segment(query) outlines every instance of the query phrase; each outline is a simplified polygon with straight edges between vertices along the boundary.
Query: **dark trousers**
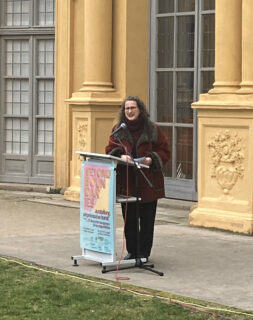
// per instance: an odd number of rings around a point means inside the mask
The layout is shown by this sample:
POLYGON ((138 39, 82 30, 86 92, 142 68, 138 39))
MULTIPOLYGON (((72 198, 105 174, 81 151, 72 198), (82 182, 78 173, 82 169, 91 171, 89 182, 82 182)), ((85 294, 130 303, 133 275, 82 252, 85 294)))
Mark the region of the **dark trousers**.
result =
POLYGON ((145 257, 149 257, 152 247, 153 242, 154 226, 156 211, 157 204, 157 200, 152 202, 144 203, 139 202, 139 223, 137 222, 136 211, 136 203, 128 203, 127 206, 126 218, 125 215, 125 211, 126 203, 121 204, 123 217, 125 222, 125 229, 124 229, 126 241, 126 246, 128 253, 135 255, 137 254, 137 236, 138 224, 139 226, 139 255, 145 257))

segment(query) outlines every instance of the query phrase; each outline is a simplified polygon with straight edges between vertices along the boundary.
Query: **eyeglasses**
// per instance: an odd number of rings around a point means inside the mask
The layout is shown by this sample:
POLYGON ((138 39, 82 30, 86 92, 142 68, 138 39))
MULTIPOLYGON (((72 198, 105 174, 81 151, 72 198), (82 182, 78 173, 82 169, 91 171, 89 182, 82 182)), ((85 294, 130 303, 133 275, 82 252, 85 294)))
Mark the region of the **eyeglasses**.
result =
POLYGON ((131 111, 137 109, 137 107, 135 106, 133 107, 127 107, 123 109, 126 111, 131 111))

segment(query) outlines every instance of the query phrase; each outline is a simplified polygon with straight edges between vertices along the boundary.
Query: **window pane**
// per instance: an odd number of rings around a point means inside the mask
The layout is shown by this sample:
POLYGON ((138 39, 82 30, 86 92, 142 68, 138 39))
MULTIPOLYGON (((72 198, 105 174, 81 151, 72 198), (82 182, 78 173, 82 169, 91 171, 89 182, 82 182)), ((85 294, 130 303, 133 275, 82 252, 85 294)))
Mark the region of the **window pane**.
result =
POLYGON ((178 72, 177 75, 177 103, 176 107, 177 111, 177 122, 180 123, 193 123, 193 112, 191 106, 191 105, 193 101, 193 91, 194 77, 194 73, 192 72, 178 72))
POLYGON ((7 154, 26 155, 28 154, 28 144, 29 140, 28 127, 28 120, 26 119, 20 119, 14 118, 16 119, 6 119, 5 124, 5 151, 7 154))
POLYGON ((160 72, 158 73, 157 74, 157 121, 160 122, 173 122, 173 73, 171 72, 160 72))
POLYGON ((45 153, 44 151, 45 156, 52 156, 53 154, 53 144, 49 143, 46 143, 45 146, 45 153))
POLYGON ((158 3, 158 13, 170 13, 174 12, 174 0, 159 0, 158 3))
POLYGON ((45 121, 45 129, 48 131, 53 131, 53 124, 54 124, 52 119, 49 119, 45 121))
POLYGON ((6 40, 5 67, 6 65, 5 74, 8 76, 18 76, 27 77, 29 74, 29 44, 28 40, 6 40))
POLYGON ((22 118, 21 123, 21 129, 25 131, 29 131, 28 130, 29 125, 28 127, 28 121, 24 119, 24 121, 22 118))
POLYGON ((162 126, 160 128, 167 137, 168 138, 168 142, 170 153, 171 155, 169 160, 164 169, 164 173, 166 177, 172 177, 172 127, 168 127, 162 126))
POLYGON ((215 8, 215 0, 202 0, 202 10, 214 10, 215 8))
POLYGON ((6 22, 5 22, 7 26, 27 26, 29 25, 30 13, 30 0, 6 0, 6 13, 5 11, 6 22))
POLYGON ((53 141, 53 135, 51 131, 46 131, 45 134, 45 140, 47 143, 51 143, 52 145, 53 141))
POLYGON ((176 171, 176 175, 178 179, 192 179, 192 170, 193 148, 193 129, 191 128, 177 128, 177 150, 176 171))
POLYGON ((38 110, 37 114, 43 116, 53 116, 54 112, 53 108, 54 102, 54 81, 52 80, 39 80, 38 85, 38 110))
POLYGON ((29 25, 29 15, 28 14, 24 14, 22 15, 21 24, 24 25, 29 25))
POLYGON ((201 72, 201 85, 200 92, 202 93, 206 93, 213 87, 214 79, 214 72, 212 71, 205 71, 201 72))
POLYGON ((182 16, 178 18, 178 27, 177 40, 178 44, 177 53, 177 66, 180 67, 194 67, 194 33, 195 31, 194 16, 182 16))
POLYGON ((12 140, 12 131, 7 129, 6 130, 5 135, 6 133, 5 140, 7 142, 13 141, 12 140))
POLYGON ((163 18, 158 18, 158 67, 172 67, 173 65, 173 57, 174 35, 174 18, 172 17, 161 17, 163 18))
POLYGON ((20 137, 21 139, 20 135, 20 131, 16 130, 14 130, 13 133, 13 140, 14 142, 18 142, 21 140, 20 137))
POLYGON ((215 15, 213 14, 209 14, 207 15, 203 15, 202 18, 202 40, 201 57, 202 67, 214 67, 215 47, 215 31, 214 33, 215 25, 214 27, 215 21, 215 15))
POLYGON ((23 115, 27 116, 29 112, 29 84, 28 80, 6 80, 5 87, 5 98, 6 114, 11 115, 23 115))
POLYGON ((16 154, 17 155, 21 154, 21 147, 20 149, 21 145, 21 144, 17 142, 13 142, 12 145, 12 154, 16 154))
POLYGON ((38 53, 38 63, 37 72, 39 76, 48 76, 53 77, 54 75, 54 40, 48 39, 46 40, 39 40, 38 43, 38 49, 37 47, 38 53))
POLYGON ((21 143, 21 154, 26 155, 28 154, 28 143, 21 143))
POLYGON ((53 134, 54 136, 53 127, 53 120, 51 119, 38 119, 37 126, 37 153, 40 155, 53 156, 53 134))
POLYGON ((195 0, 178 0, 178 12, 186 12, 195 11, 195 0))
POLYGON ((39 2, 38 9, 38 24, 41 26, 53 26, 54 24, 54 20, 55 16, 54 11, 54 0, 36 0, 39 2))

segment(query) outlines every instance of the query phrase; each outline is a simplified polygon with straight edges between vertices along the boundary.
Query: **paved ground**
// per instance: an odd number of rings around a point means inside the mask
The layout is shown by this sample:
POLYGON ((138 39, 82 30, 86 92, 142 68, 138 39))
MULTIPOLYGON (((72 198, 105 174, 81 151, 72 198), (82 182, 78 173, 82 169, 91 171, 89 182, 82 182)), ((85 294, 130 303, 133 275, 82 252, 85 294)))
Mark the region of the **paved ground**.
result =
MULTIPOLYGON (((129 277, 128 283, 196 298, 253 311, 253 261, 252 257, 253 237, 233 234, 226 232, 188 227, 188 218, 190 207, 193 203, 170 200, 162 200, 159 205, 156 222, 154 244, 150 261, 155 264, 155 269, 164 272, 163 278, 148 271, 137 268, 123 270, 119 270, 119 276, 129 277)), ((102 274, 100 264, 92 261, 80 260, 78 267, 73 267, 71 256, 82 254, 79 245, 79 204, 64 200, 62 195, 50 195, 41 193, 0 190, 0 255, 15 257, 47 266, 111 280, 115 280, 115 272, 102 274)), ((122 254, 123 239, 122 219, 119 208, 117 208, 117 229, 116 234, 118 257, 122 254)))

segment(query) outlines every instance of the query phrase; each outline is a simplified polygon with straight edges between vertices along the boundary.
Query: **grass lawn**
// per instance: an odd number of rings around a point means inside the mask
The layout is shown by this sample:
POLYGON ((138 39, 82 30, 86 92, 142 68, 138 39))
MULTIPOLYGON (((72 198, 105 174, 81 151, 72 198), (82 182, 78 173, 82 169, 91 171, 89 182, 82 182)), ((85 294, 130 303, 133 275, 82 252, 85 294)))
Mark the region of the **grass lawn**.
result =
POLYGON ((137 320, 141 319, 146 320, 171 319, 175 320, 208 319, 253 319, 253 313, 249 315, 234 309, 229 308, 230 312, 225 312, 220 310, 220 306, 207 304, 211 309, 205 309, 206 303, 185 298, 172 296, 168 294, 145 289, 145 294, 140 294, 144 289, 120 284, 115 282, 106 282, 100 279, 92 279, 38 267, 18 261, 13 261, 0 257, 0 320, 30 319, 35 320, 39 319, 43 320, 52 319, 67 319, 71 320, 82 319, 92 319, 101 320, 118 319, 137 320), (196 306, 197 304, 204 307, 196 306))

